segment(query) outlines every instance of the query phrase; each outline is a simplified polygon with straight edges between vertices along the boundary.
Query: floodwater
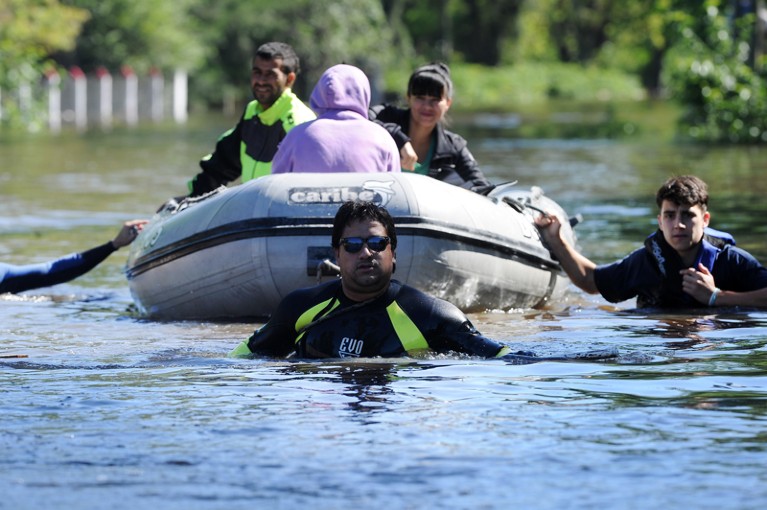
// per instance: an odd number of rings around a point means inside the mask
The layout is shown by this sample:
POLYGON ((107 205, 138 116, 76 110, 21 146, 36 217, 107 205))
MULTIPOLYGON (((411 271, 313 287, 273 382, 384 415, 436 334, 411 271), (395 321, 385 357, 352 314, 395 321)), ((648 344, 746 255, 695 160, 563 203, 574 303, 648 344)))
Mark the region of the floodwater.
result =
MULTIPOLYGON (((527 365, 445 356, 424 360, 368 360, 317 363, 228 359, 225 354, 254 329, 255 324, 147 321, 136 315, 122 270, 128 250, 123 249, 83 278, 55 287, 0 299, 0 509, 76 508, 81 509, 383 508, 528 509, 763 509, 767 503, 767 312, 749 310, 698 310, 683 314, 650 315, 633 310, 631 301, 614 306, 572 288, 565 299, 545 309, 475 314, 470 317, 484 333, 517 348, 548 354, 617 347, 621 356, 610 362, 544 362, 527 365)), ((577 227, 582 252, 600 263, 616 259, 635 247, 653 228, 655 188, 671 173, 696 173, 711 183, 713 226, 736 234, 739 244, 767 262, 764 224, 767 148, 686 146, 646 136, 631 140, 518 138, 503 117, 483 117, 477 125, 464 127, 472 148, 491 180, 536 185, 585 222, 577 227)), ((205 118, 182 127, 158 126, 83 135, 16 137, 0 133, 0 260, 13 263, 42 261, 109 240, 124 220, 149 216, 168 197, 182 194, 197 161, 232 120, 205 118)))

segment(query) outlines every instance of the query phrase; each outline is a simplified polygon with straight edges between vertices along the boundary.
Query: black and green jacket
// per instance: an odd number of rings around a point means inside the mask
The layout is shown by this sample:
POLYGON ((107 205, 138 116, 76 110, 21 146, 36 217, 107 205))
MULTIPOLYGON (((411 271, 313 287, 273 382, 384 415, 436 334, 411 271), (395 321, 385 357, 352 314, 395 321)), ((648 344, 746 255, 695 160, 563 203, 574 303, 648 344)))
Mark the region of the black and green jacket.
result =
POLYGON ((457 352, 489 358, 502 356, 510 352, 507 347, 480 334, 461 311, 452 304, 428 295, 393 279, 386 293, 368 302, 358 303, 350 300, 343 295, 340 279, 314 287, 294 291, 284 299, 268 322, 234 350, 230 355, 238 357, 253 354, 282 357, 293 353, 300 358, 385 357, 396 357, 434 352, 457 352))
POLYGON ((249 103, 237 125, 220 136, 213 153, 204 157, 200 162, 202 170, 188 185, 191 197, 198 196, 213 190, 238 178, 243 182, 271 173, 271 164, 280 142, 294 126, 316 118, 315 114, 290 89, 286 89, 280 97, 266 111, 255 99, 249 103))

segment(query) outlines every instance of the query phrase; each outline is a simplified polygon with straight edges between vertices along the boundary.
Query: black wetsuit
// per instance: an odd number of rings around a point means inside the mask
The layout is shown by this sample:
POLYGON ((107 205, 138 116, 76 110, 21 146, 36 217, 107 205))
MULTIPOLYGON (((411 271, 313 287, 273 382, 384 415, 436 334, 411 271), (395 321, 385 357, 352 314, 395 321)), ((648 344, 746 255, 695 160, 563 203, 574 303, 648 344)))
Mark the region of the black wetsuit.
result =
POLYGON ((37 288, 50 286, 66 282, 85 274, 107 258, 116 249, 111 241, 81 253, 70 254, 49 262, 19 266, 10 264, 0 263, 0 293, 16 293, 37 288))
POLYGON ((379 357, 398 357, 427 351, 464 353, 484 357, 500 357, 510 352, 507 347, 480 334, 461 311, 453 305, 393 280, 384 294, 370 301, 359 303, 350 300, 343 295, 340 279, 314 287, 294 291, 284 299, 268 322, 232 352, 234 356, 254 354, 277 356, 286 356, 294 352, 302 358, 379 357))

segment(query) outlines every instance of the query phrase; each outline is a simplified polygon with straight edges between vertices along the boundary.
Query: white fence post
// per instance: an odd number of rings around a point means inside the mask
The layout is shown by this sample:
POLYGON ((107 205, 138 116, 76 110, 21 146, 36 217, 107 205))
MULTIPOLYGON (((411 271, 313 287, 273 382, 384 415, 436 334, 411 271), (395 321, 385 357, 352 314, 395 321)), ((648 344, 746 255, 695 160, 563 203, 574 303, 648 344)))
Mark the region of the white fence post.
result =
POLYGON ((55 69, 49 69, 46 74, 46 85, 45 89, 48 96, 48 124, 49 128, 52 132, 57 133, 61 131, 62 123, 62 113, 61 90, 60 86, 61 82, 61 77, 55 69))
MULTIPOLYGON (((67 71, 50 68, 36 83, 22 83, 11 97, 18 108, 21 118, 31 129, 35 127, 35 113, 46 114, 44 122, 51 132, 60 132, 64 125, 74 125, 78 131, 83 131, 91 124, 96 124, 105 129, 110 128, 116 120, 131 126, 137 125, 142 118, 160 122, 169 114, 175 123, 185 123, 188 119, 188 73, 182 69, 175 70, 167 87, 162 73, 154 67, 146 78, 139 79, 130 67, 124 65, 115 77, 105 67, 100 67, 92 74, 87 75, 77 66, 73 66, 67 71), (43 104, 47 110, 39 111, 43 104)), ((0 107, 0 120, 7 113, 0 107)))
POLYGON ((150 91, 150 116, 152 120, 156 122, 162 120, 164 116, 164 99, 163 95, 164 85, 164 80, 162 75, 158 69, 153 67, 150 72, 150 91))
POLYGON ((79 67, 73 66, 70 70, 69 74, 73 83, 74 105, 73 103, 74 122, 77 129, 81 131, 87 127, 87 80, 85 75, 79 67))
POLYGON ((101 126, 106 128, 112 126, 113 100, 113 81, 111 75, 105 67, 99 67, 96 72, 96 76, 98 81, 98 117, 101 126))
POLYGON ((173 117, 176 122, 183 123, 187 121, 188 111, 188 77, 186 71, 182 70, 175 70, 173 77, 173 117))
POLYGON ((32 89, 30 83, 23 81, 19 84, 18 91, 18 95, 19 111, 24 122, 30 122, 32 115, 32 89))
POLYGON ((139 114, 139 102, 138 98, 139 94, 138 79, 130 66, 123 66, 120 70, 125 81, 124 100, 124 110, 125 122, 130 126, 134 126, 138 124, 139 114))

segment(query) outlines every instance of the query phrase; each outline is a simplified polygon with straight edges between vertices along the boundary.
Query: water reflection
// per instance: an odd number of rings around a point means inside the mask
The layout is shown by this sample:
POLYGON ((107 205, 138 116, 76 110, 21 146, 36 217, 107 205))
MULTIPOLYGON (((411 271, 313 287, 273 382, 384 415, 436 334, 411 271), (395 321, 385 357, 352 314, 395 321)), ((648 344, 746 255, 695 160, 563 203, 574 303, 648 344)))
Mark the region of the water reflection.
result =
POLYGON ((390 387, 391 383, 399 380, 402 376, 399 372, 409 372, 433 369, 434 365, 411 361, 402 361, 386 362, 374 360, 331 363, 324 362, 318 363, 291 363, 278 371, 282 374, 289 375, 296 375, 314 380, 332 383, 332 388, 340 388, 335 390, 349 399, 345 404, 350 410, 364 414, 383 412, 390 410, 392 404, 399 402, 398 394, 390 387))
POLYGON ((629 317, 642 317, 657 320, 646 325, 642 324, 626 329, 640 337, 652 337, 657 336, 663 339, 680 339, 663 343, 669 349, 681 350, 693 348, 699 348, 703 345, 713 346, 712 336, 705 333, 717 331, 728 331, 727 336, 731 338, 738 335, 730 330, 742 328, 764 328, 767 324, 762 312, 756 311, 756 316, 749 315, 749 310, 718 310, 714 315, 709 308, 697 310, 687 310, 681 313, 637 311, 628 310, 619 314, 629 317))

